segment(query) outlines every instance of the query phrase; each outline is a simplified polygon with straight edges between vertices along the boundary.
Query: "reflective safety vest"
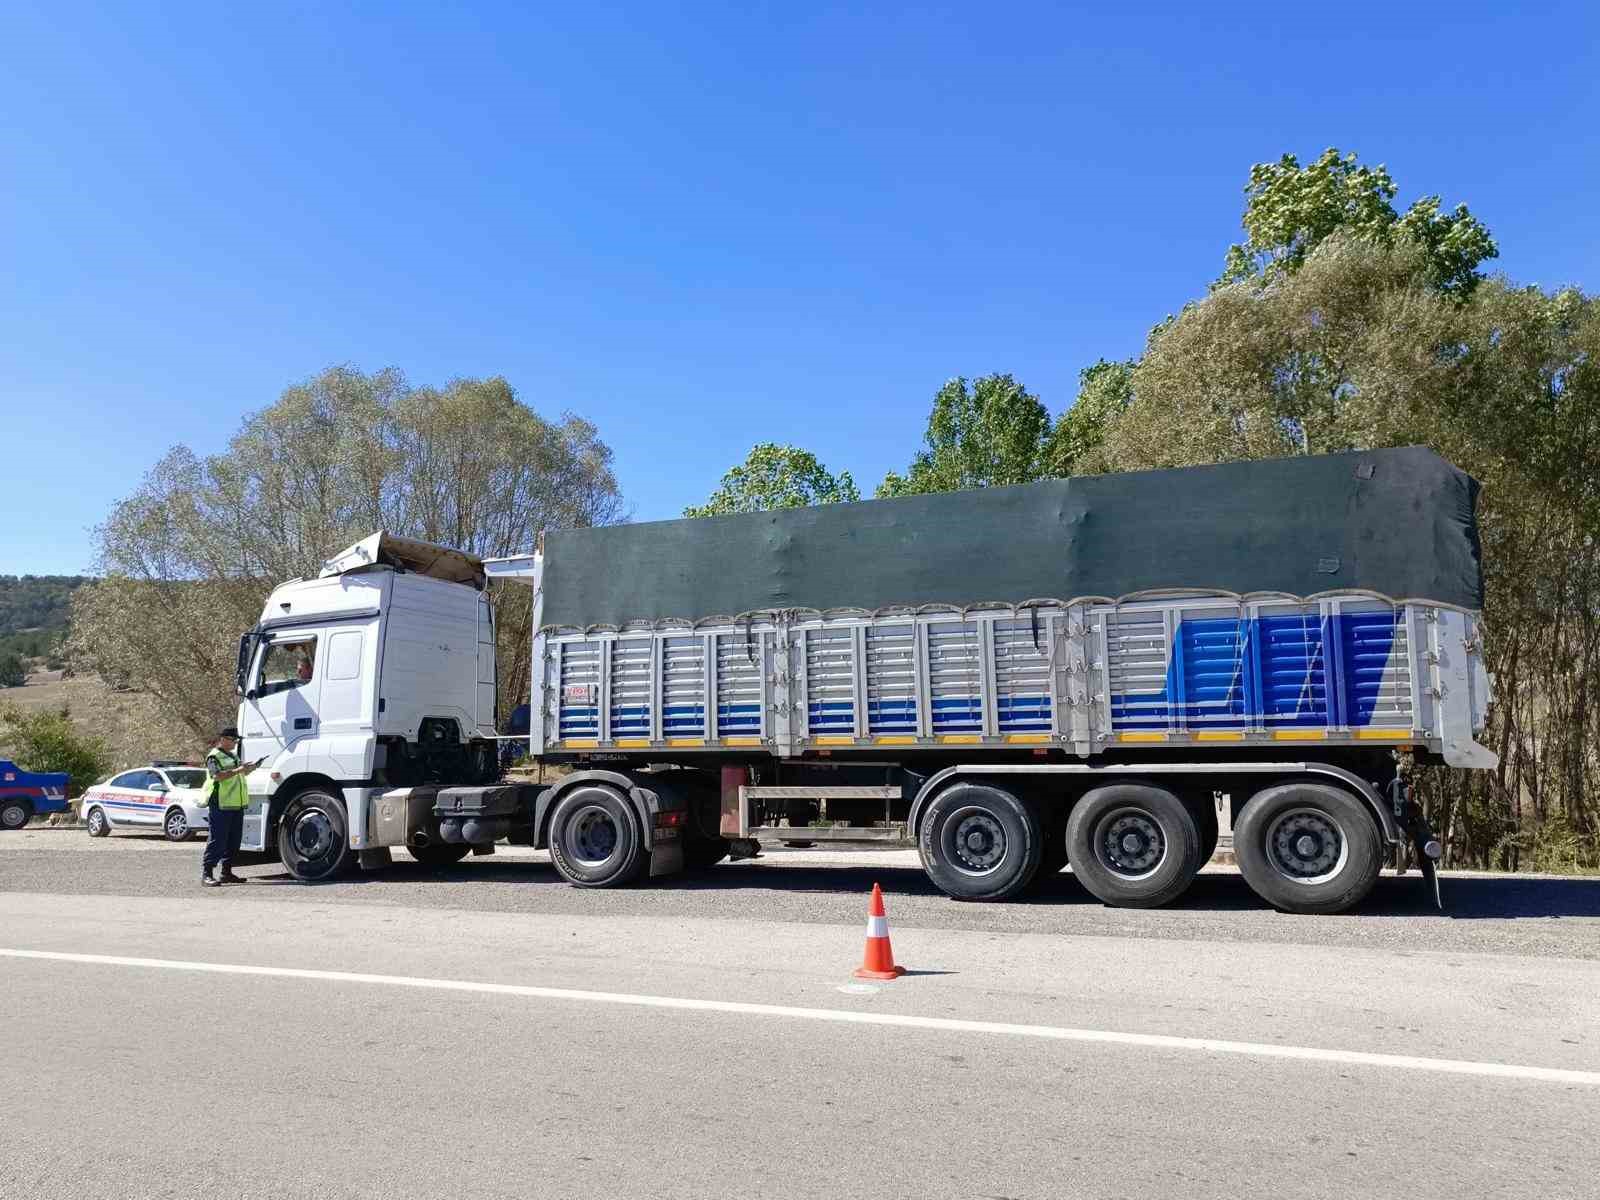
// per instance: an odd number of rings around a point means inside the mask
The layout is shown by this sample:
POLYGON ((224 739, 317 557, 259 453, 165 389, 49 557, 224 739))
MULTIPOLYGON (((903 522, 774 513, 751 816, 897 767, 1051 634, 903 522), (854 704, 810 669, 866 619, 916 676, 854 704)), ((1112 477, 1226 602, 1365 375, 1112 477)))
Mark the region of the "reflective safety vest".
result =
POLYGON ((208 804, 215 802, 220 809, 243 809, 248 807, 249 795, 245 776, 241 775, 220 781, 216 778, 217 774, 237 768, 241 760, 218 747, 211 750, 206 757, 208 772, 203 794, 208 804))

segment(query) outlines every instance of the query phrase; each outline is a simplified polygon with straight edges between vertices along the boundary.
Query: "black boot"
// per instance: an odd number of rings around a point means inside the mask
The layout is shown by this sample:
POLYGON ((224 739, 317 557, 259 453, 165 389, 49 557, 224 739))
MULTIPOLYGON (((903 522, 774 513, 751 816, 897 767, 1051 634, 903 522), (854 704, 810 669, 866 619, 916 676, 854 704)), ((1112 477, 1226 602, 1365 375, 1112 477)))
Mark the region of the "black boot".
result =
POLYGON ((210 867, 203 870, 201 881, 203 887, 215 887, 220 886, 219 881, 213 877, 210 867))
POLYGON ((249 882, 246 878, 236 875, 232 870, 230 866, 224 866, 220 876, 220 884, 243 884, 249 882))

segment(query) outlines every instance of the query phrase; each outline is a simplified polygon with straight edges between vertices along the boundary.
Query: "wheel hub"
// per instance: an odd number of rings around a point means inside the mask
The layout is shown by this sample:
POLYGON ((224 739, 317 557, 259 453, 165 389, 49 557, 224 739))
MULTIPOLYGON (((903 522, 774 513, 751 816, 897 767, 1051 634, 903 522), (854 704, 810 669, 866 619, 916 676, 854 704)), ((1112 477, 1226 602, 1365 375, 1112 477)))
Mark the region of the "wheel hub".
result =
POLYGON ((1149 814, 1136 810, 1123 810, 1112 814, 1102 821, 1096 841, 1098 855, 1103 866, 1116 874, 1128 877, 1144 876, 1156 868, 1165 856, 1164 839, 1159 825, 1149 814))
POLYGON ((971 873, 981 873, 991 871, 1004 859, 1006 848, 1004 829, 989 812, 974 810, 961 815, 957 819, 953 837, 956 865, 971 873))
POLYGON ((318 859, 327 854, 333 843, 332 823, 324 812, 312 810, 299 817, 293 829, 291 841, 297 853, 306 859, 318 859))
POLYGON ((1275 869, 1288 878, 1301 883, 1318 882, 1335 872, 1345 856, 1345 842, 1340 829, 1330 815, 1319 811, 1305 809, 1285 813, 1274 822, 1267 835, 1267 852, 1275 869))
POLYGON ((578 859, 590 863, 601 863, 610 858, 615 851, 619 841, 618 830, 610 814, 601 808, 589 808, 580 813, 574 820, 572 830, 572 845, 578 859))

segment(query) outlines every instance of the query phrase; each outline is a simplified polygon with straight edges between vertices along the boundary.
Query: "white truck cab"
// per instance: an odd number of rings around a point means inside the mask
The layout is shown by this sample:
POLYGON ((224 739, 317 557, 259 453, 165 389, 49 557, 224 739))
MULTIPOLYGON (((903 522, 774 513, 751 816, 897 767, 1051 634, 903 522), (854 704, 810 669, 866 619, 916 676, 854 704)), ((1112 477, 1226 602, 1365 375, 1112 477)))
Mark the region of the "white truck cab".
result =
POLYGON ((481 561, 458 551, 376 532, 327 561, 318 577, 287 582, 272 591, 257 625, 240 639, 237 683, 241 698, 237 721, 246 759, 266 758, 248 778, 250 801, 242 836, 245 849, 271 848, 285 809, 299 793, 309 791, 344 799, 346 829, 326 813, 307 827, 304 843, 308 851, 334 836, 360 849, 366 825, 368 791, 445 781, 486 784, 495 778, 495 632, 481 561))

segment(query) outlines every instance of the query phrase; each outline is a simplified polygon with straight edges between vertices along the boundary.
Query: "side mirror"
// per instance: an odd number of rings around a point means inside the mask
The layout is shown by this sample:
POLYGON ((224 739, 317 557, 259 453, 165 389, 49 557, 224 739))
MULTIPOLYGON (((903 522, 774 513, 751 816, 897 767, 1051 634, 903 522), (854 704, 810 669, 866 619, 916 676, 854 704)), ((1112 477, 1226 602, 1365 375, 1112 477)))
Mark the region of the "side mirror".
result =
POLYGON ((149 790, 156 794, 166 794, 169 790, 168 786, 160 781, 151 786, 149 790))

